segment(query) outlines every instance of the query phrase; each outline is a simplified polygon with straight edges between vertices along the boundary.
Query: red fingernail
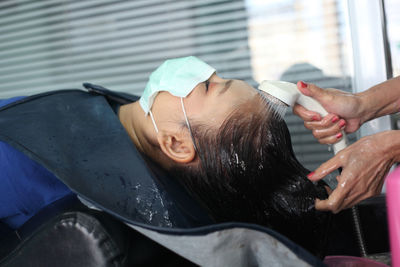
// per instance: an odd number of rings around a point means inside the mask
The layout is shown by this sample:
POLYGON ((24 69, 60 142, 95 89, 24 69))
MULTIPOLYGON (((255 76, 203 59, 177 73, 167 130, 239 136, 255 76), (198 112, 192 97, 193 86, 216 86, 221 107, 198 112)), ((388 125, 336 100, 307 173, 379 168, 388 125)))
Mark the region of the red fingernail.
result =
POLYGON ((338 133, 336 136, 337 139, 339 139, 344 135, 342 133, 338 133))
POLYGON ((333 123, 337 122, 339 119, 336 115, 334 118, 333 116, 332 123, 333 123))
POLYGON ((340 128, 341 128, 345 126, 346 124, 346 123, 343 119, 342 122, 341 120, 339 124, 340 128))
POLYGON ((302 88, 306 88, 308 86, 307 83, 306 83, 302 81, 300 81, 300 85, 302 88))
POLYGON ((319 116, 315 115, 313 115, 312 118, 313 121, 319 121, 320 120, 319 116))
POLYGON ((315 172, 312 172, 308 174, 307 177, 310 178, 313 176, 315 172))

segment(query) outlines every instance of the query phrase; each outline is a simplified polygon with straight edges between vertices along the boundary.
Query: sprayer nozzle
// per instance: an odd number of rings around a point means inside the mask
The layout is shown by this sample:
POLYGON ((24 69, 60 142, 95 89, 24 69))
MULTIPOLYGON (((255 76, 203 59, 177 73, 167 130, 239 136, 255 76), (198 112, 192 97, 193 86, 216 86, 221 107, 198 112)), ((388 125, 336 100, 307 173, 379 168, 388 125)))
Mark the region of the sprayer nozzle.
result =
POLYGON ((264 98, 268 100, 271 103, 276 105, 280 105, 285 107, 289 107, 289 105, 288 105, 284 102, 270 94, 269 94, 264 91, 260 91, 264 98))
POLYGON ((296 85, 292 83, 281 81, 263 81, 259 86, 259 90, 260 90, 270 95, 284 103, 288 106, 292 106, 293 107, 297 100, 299 96, 299 92, 296 85))
POLYGON ((279 115, 282 119, 285 115, 288 105, 277 98, 265 92, 260 90, 259 92, 262 98, 268 105, 270 107, 275 111, 275 114, 279 115))

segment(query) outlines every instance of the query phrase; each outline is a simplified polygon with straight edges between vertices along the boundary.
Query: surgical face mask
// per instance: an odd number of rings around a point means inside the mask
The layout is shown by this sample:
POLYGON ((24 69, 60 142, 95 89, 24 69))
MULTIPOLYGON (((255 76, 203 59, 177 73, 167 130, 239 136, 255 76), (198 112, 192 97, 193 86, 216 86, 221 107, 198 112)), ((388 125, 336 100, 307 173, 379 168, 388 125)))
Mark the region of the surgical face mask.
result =
POLYGON ((158 128, 151 110, 151 108, 158 93, 162 91, 166 91, 173 95, 181 98, 181 104, 185 119, 191 135, 192 134, 189 122, 187 118, 183 102, 183 98, 188 96, 198 84, 207 80, 216 70, 196 57, 192 56, 187 57, 172 59, 166 61, 161 65, 150 75, 149 80, 139 102, 146 115, 150 114, 156 132, 158 132, 158 128))

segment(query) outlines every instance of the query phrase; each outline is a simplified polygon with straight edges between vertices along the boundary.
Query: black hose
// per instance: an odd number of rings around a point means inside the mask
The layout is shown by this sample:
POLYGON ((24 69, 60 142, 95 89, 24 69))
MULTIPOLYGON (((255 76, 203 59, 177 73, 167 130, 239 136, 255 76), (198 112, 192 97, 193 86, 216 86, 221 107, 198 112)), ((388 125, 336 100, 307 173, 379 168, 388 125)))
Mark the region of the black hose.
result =
POLYGON ((361 223, 357 206, 353 206, 351 209, 352 216, 354 227, 355 232, 358 245, 359 245, 360 253, 362 257, 366 257, 367 255, 367 251, 365 241, 362 230, 361 223))
MULTIPOLYGON (((355 232, 358 245, 359 246, 360 254, 363 257, 367 257, 367 250, 365 241, 364 236, 362 230, 361 223, 357 206, 353 206, 351 209, 351 213, 355 232)), ((338 169, 340 175, 341 174, 342 170, 342 168, 341 168, 338 169)))

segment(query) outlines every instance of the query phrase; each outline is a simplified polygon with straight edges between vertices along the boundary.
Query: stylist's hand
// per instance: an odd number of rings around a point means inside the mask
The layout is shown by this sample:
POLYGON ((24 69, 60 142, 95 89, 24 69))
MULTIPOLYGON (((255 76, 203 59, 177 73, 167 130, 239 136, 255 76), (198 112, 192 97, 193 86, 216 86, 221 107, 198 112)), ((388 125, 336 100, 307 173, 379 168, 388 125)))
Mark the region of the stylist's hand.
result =
POLYGON ((319 210, 329 210, 335 213, 352 206, 365 199, 380 193, 384 182, 384 179, 390 168, 398 159, 398 155, 400 147, 397 143, 400 143, 400 131, 387 131, 373 135, 364 137, 355 143, 341 151, 328 161, 323 164, 313 172, 308 175, 308 178, 313 181, 319 180, 336 169, 342 167, 342 173, 337 177, 338 185, 336 189, 330 194, 328 199, 324 200, 316 200, 315 207, 319 210))
POLYGON ((349 133, 354 132, 359 128, 362 122, 361 115, 361 99, 356 95, 335 89, 322 89, 313 84, 307 84, 301 81, 300 80, 297 84, 298 89, 305 95, 313 98, 316 100, 326 109, 329 114, 322 118, 320 114, 306 109, 302 105, 296 104, 293 109, 294 113, 304 120, 304 124, 306 128, 311 130, 315 138, 322 144, 334 144, 342 138, 341 130, 344 130, 349 133))

